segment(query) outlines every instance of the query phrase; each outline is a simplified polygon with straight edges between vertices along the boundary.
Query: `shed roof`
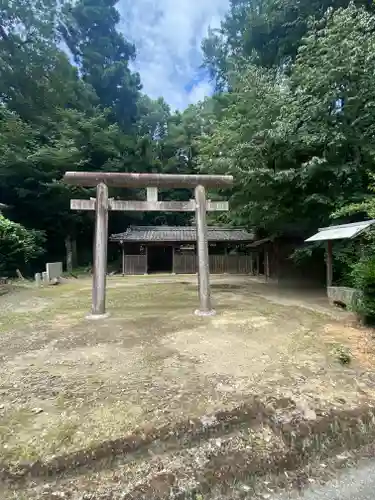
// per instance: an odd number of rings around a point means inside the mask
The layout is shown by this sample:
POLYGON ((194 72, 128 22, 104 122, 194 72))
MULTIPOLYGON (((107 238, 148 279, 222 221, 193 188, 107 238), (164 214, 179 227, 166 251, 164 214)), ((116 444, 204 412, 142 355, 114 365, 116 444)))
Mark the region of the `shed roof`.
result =
MULTIPOLYGON (((196 226, 130 226, 126 232, 111 235, 110 241, 143 242, 196 242, 196 226)), ((254 240, 254 235, 241 228, 230 228, 216 227, 208 226, 208 241, 213 242, 224 242, 228 241, 235 242, 249 242, 254 240)))
POLYGON ((350 239, 354 238, 374 224, 375 224, 375 219, 365 221, 352 223, 326 227, 327 228, 320 228, 318 232, 306 240, 306 242, 320 241, 324 241, 340 239, 350 239))

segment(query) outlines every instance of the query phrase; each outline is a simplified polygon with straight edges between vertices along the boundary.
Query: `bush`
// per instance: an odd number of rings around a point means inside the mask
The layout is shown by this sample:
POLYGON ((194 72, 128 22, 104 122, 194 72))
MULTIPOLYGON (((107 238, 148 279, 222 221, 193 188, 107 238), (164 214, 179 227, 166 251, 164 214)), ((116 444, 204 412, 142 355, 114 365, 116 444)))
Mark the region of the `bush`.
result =
POLYGON ((0 274, 3 276, 14 276, 17 268, 24 272, 28 272, 28 266, 32 260, 36 259, 44 253, 43 245, 45 241, 44 235, 42 232, 31 229, 27 229, 20 224, 12 221, 0 214, 0 274))
POLYGON ((360 292, 358 299, 355 303, 354 306, 355 311, 367 322, 372 324, 375 323, 375 256, 368 256, 362 258, 358 263, 354 265, 351 273, 354 287, 360 292))
POLYGON ((350 364, 352 358, 350 350, 346 347, 340 344, 334 346, 333 351, 333 355, 335 355, 337 359, 342 365, 346 365, 350 364))

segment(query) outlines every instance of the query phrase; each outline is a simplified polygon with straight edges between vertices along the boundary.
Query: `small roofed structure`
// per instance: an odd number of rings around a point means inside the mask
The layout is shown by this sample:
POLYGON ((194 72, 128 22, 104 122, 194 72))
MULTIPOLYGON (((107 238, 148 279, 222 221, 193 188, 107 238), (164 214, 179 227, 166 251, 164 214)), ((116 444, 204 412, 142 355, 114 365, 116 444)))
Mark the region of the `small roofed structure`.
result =
MULTIPOLYGON (((122 274, 146 274, 160 272, 178 274, 193 274, 197 272, 196 246, 197 238, 197 231, 195 226, 130 226, 126 232, 111 235, 110 240, 121 245, 122 253, 122 274)), ((241 228, 230 228, 209 226, 207 230, 209 251, 210 272, 218 274, 223 273, 238 273, 243 274, 252 273, 252 263, 251 256, 246 254, 246 245, 255 239, 254 235, 241 228)))
POLYGON ((332 240, 353 239, 361 235, 375 224, 375 219, 370 220, 333 226, 329 226, 324 228, 320 228, 316 234, 305 240, 307 242, 327 242, 327 258, 326 262, 327 268, 327 281, 326 279, 327 293, 329 298, 332 302, 341 303, 345 305, 350 305, 355 300, 356 290, 349 287, 339 287, 333 286, 333 268, 332 264, 333 260, 332 245, 332 240))
POLYGON ((375 224, 375 219, 365 221, 345 224, 320 228, 317 233, 306 240, 306 242, 323 241, 328 241, 342 239, 352 239, 356 237, 362 233, 375 224))

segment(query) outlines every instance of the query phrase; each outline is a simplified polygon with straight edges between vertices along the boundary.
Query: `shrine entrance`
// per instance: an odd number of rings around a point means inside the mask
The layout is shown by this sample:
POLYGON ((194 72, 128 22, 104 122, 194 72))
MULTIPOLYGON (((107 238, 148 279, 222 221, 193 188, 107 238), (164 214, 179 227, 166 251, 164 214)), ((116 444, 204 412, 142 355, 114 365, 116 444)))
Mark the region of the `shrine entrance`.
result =
POLYGON ((158 245, 155 245, 147 247, 147 274, 160 273, 173 273, 173 246, 158 245))
POLYGON ((96 198, 87 200, 71 200, 71 209, 95 211, 95 225, 92 298, 92 312, 89 318, 97 319, 106 315, 106 285, 107 263, 108 227, 108 214, 110 210, 125 211, 194 212, 196 217, 198 271, 198 283, 200 306, 196 314, 204 316, 216 314, 212 308, 209 278, 209 260, 206 215, 206 211, 228 211, 228 202, 212 202, 206 199, 206 188, 223 188, 233 186, 233 176, 198 175, 146 174, 95 172, 67 172, 64 177, 64 182, 71 185, 87 187, 96 187, 96 198), (116 187, 147 188, 147 201, 136 200, 128 201, 112 200, 108 194, 108 187, 116 187), (158 188, 193 188, 195 192, 195 198, 189 202, 169 201, 158 201, 158 188))

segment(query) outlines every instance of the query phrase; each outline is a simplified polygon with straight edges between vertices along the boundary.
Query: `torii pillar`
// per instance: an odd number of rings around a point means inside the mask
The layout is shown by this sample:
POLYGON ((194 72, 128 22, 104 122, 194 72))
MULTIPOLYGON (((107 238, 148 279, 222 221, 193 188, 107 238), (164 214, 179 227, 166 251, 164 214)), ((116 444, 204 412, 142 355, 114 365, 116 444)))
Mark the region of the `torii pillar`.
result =
POLYGON ((206 191, 204 186, 198 185, 195 189, 196 215, 197 241, 198 273, 198 282, 200 302, 200 310, 195 311, 197 315, 211 315, 216 314, 212 308, 209 277, 210 279, 209 262, 208 239, 207 231, 206 212, 206 191))
POLYGON ((69 184, 88 187, 97 187, 96 199, 84 200, 71 200, 71 208, 79 210, 95 210, 95 226, 94 249, 92 307, 91 319, 98 319, 106 316, 105 300, 106 296, 107 252, 108 230, 108 210, 127 211, 161 211, 196 212, 198 271, 200 308, 196 311, 197 315, 207 316, 215 314, 211 303, 209 261, 206 214, 207 211, 217 211, 228 210, 228 202, 212 202, 206 200, 206 188, 222 188, 231 186, 233 182, 233 176, 154 174, 143 174, 92 172, 67 172, 64 177, 64 181, 69 184), (119 187, 147 187, 147 201, 120 201, 109 199, 108 194, 108 186, 119 187), (165 188, 195 188, 195 199, 188 202, 158 201, 157 192, 158 187, 165 188))
POLYGON ((107 184, 101 183, 97 185, 95 213, 95 229, 93 255, 93 275, 92 298, 92 316, 93 318, 102 316, 106 314, 106 309, 105 305, 106 293, 107 257, 108 225, 108 210, 109 206, 108 191, 107 184))

